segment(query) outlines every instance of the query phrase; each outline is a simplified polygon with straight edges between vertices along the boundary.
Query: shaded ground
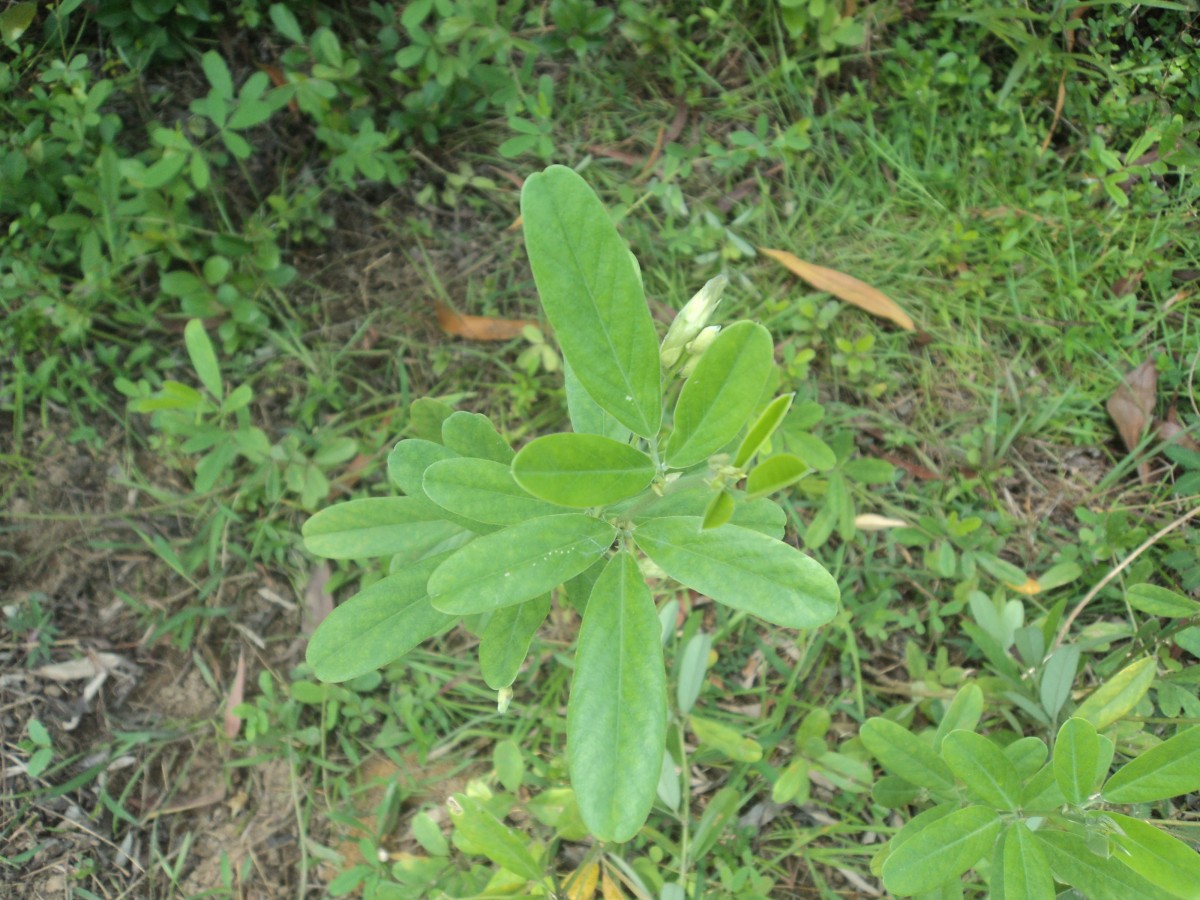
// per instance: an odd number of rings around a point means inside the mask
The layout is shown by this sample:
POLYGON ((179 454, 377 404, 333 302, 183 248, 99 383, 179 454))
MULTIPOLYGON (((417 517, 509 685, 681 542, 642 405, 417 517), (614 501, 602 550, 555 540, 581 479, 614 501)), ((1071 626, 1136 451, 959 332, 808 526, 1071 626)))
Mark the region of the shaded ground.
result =
MULTIPOLYGON (((143 446, 129 446, 122 422, 91 422, 100 436, 94 445, 67 442, 75 423, 67 411, 50 409, 45 428, 28 434, 24 447, 12 447, 13 422, 0 422, 0 651, 0 825, 5 854, 19 866, 0 868, 0 893, 13 898, 61 897, 75 886, 102 896, 193 896, 223 887, 250 897, 302 895, 311 855, 300 835, 355 856, 358 849, 307 810, 313 786, 283 758, 238 760, 222 724, 240 655, 246 659, 246 699, 254 698, 259 672, 269 670, 286 683, 288 670, 303 658, 308 565, 301 560, 271 570, 220 550, 217 568, 173 566, 200 528, 187 477, 143 446), (54 761, 35 778, 28 774, 30 720, 47 730, 54 761)), ((340 345, 354 368, 341 373, 364 414, 376 415, 378 439, 347 471, 333 496, 343 495, 363 477, 378 478, 383 457, 396 436, 392 421, 396 411, 432 388, 434 368, 454 370, 457 384, 479 386, 473 406, 487 404, 494 382, 505 377, 485 352, 452 344, 439 332, 432 299, 466 308, 470 279, 487 278, 496 260, 491 222, 455 220, 460 240, 435 242, 421 251, 420 272, 390 234, 394 221, 422 211, 395 198, 381 205, 345 200, 337 211, 339 226, 323 248, 300 248, 293 261, 301 271, 295 304, 308 310, 307 345, 340 345)), ((290 392, 302 389, 304 373, 296 362, 284 360, 281 378, 260 391, 256 423, 272 434, 286 428, 290 392)), ((405 774, 413 786, 437 783, 441 800, 466 782, 445 780, 447 769, 429 762, 405 774)), ((397 776, 395 764, 375 759, 358 782, 397 776)), ((379 798, 369 792, 356 806, 368 819, 379 798)), ((537 397, 528 411, 553 405, 553 398, 537 397)), ((300 515, 285 520, 297 541, 300 515)), ((128 425, 146 432, 146 422, 131 414, 128 425)), ((112 392, 113 407, 122 410, 125 400, 112 392)), ((313 869, 318 880, 338 869, 313 869)), ((530 302, 513 292, 513 305, 530 302)))

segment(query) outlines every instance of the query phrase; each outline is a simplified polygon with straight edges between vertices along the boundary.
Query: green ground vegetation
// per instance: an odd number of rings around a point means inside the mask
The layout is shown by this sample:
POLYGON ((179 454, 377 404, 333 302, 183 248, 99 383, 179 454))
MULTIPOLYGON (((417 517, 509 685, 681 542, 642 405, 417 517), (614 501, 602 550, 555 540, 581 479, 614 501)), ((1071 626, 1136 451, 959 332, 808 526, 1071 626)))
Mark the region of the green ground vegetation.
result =
POLYGON ((1085 896, 1196 896, 1200 643, 1200 412, 1196 398, 1200 77, 1195 4, 949 2, 481 0, 275 4, 262 0, 63 0, 4 4, 0 17, 0 883, 11 896, 247 896, 756 898, 896 894, 984 896, 1006 883, 1038 896, 1072 884, 1085 896), (479 671, 480 628, 457 626, 346 682, 324 683, 305 660, 306 641, 335 604, 387 577, 386 560, 320 559, 303 542, 302 526, 324 508, 391 494, 387 456, 400 439, 438 442, 453 410, 484 414, 513 449, 568 426, 562 357, 538 300, 518 219, 523 181, 553 163, 574 168, 597 194, 636 258, 659 335, 702 284, 726 276, 719 321, 755 320, 775 337, 775 394, 796 394, 768 449, 807 464, 782 495, 787 539, 830 570, 843 598, 832 623, 807 632, 780 628, 682 589, 656 592, 669 704, 666 759, 647 823, 623 844, 592 839, 569 786, 566 711, 579 628, 579 596, 557 595, 501 697, 479 671), (914 320, 911 332, 801 281, 761 249, 782 250, 880 289, 914 320), (922 874, 932 854, 952 877, 934 885, 922 874))

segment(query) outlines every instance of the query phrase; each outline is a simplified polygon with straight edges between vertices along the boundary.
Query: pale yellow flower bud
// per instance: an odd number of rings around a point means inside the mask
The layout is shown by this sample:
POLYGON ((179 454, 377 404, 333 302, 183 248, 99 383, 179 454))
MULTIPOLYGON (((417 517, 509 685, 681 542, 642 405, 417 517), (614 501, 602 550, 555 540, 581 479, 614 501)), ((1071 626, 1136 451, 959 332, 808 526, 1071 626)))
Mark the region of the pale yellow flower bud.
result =
POLYGON ((686 345, 686 351, 691 355, 681 371, 682 377, 687 378, 693 373, 704 353, 713 342, 720 330, 720 326, 706 326, 694 339, 686 345))
POLYGON ((697 337, 708 322, 719 303, 722 294, 728 282, 726 275, 719 275, 706 283, 675 317, 662 343, 660 350, 660 359, 664 367, 670 367, 678 361, 687 345, 697 337))

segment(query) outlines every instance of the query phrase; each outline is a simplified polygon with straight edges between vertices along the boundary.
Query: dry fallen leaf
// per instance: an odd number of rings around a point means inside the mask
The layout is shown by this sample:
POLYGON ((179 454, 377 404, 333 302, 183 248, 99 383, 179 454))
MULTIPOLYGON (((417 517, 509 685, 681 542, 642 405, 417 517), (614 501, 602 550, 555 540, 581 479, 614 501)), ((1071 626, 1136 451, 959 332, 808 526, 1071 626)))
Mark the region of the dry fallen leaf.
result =
POLYGON ((1167 420, 1158 422, 1158 435, 1163 441, 1172 443, 1192 452, 1200 452, 1200 443, 1190 436, 1179 423, 1177 410, 1173 405, 1168 414, 1167 420))
MULTIPOLYGON (((1147 428, 1151 424, 1156 395, 1157 371, 1153 360, 1148 360, 1126 375, 1107 403, 1106 407, 1127 449, 1131 452, 1135 450, 1147 428)), ((1149 461, 1143 461, 1138 468, 1139 476, 1144 484, 1151 479, 1149 461)))
POLYGON ((610 876, 606 869, 603 873, 601 883, 601 893, 603 900, 625 900, 625 895, 619 886, 610 876))
POLYGON ((596 862, 590 862, 585 864, 568 876, 564 884, 566 897, 570 900, 590 900, 594 898, 599 880, 600 869, 596 862))
POLYGON ((243 702, 245 678, 245 661, 244 648, 239 653, 235 676, 226 701, 224 716, 224 731, 228 739, 234 739, 241 729, 242 718, 233 711, 243 702))
POLYGON ((1039 582, 1030 576, 1024 583, 1019 585, 1007 584, 1008 587, 1015 592, 1027 596, 1032 596, 1041 592, 1042 588, 1039 582))
POLYGON ((304 592, 305 606, 302 617, 301 631, 304 636, 311 636, 317 627, 332 611, 334 607, 332 594, 325 588, 331 576, 331 569, 327 563, 321 563, 312 570, 304 592))
POLYGON ((198 792, 184 796, 170 804, 151 808, 144 814, 143 821, 147 822, 162 816, 175 815, 180 813, 193 811, 215 805, 223 801, 227 794, 227 786, 223 779, 218 779, 215 783, 204 788, 198 792))
POLYGON ((854 518, 854 524, 857 529, 864 531, 877 531, 900 527, 905 527, 908 523, 902 520, 873 514, 860 514, 854 518))
POLYGON ((537 323, 527 320, 468 315, 462 315, 439 303, 435 306, 439 325, 444 332, 449 335, 475 341, 506 341, 520 336, 527 325, 536 327, 537 323))
POLYGON ((1164 309, 1170 309, 1174 306, 1185 301, 1189 300, 1193 293, 1191 289, 1181 289, 1171 296, 1164 304, 1164 309))
POLYGON ((876 316, 890 320, 905 330, 916 331, 912 318, 892 300, 880 291, 849 275, 801 260, 787 251, 759 248, 760 252, 775 260, 819 290, 825 291, 845 302, 860 308, 876 316))
MULTIPOLYGON (((258 68, 262 71, 267 74, 272 84, 276 87, 283 87, 289 84, 288 79, 280 67, 270 64, 259 63, 258 68)), ((289 111, 298 115, 300 111, 297 100, 293 97, 287 104, 289 111)))
POLYGON ((46 665, 34 670, 33 675, 61 682, 89 679, 101 674, 106 674, 108 670, 116 669, 129 664, 125 658, 116 654, 105 652, 99 652, 94 654, 60 663, 46 665))

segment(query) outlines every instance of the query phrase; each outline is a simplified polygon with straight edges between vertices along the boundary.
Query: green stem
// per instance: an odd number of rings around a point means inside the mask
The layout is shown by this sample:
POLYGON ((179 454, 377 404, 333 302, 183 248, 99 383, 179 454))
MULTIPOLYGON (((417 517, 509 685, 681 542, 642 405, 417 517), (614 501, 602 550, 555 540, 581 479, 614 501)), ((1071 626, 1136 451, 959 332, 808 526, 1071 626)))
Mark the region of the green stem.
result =
POLYGON ((690 809, 690 780, 688 776, 687 756, 683 734, 683 724, 681 720, 680 726, 676 732, 681 770, 681 824, 679 880, 680 887, 685 887, 688 868, 690 809))

